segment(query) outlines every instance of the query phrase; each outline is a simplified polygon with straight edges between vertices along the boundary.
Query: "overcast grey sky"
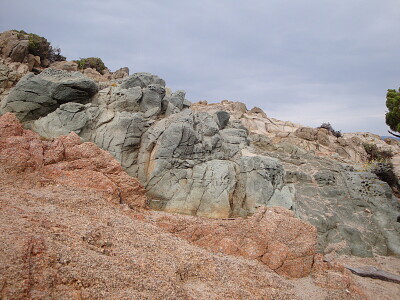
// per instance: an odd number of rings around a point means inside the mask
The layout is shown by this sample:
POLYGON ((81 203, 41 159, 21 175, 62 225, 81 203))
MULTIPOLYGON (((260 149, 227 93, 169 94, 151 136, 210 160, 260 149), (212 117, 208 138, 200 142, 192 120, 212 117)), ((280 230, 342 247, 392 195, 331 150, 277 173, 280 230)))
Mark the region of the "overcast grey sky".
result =
POLYGON ((388 88, 400 88, 400 0, 250 0, 246 1, 226 0, 173 0, 169 1, 153 0, 140 1, 116 0, 109 1, 61 0, 40 1, 0 0, 0 31, 11 29, 21 29, 44 36, 55 46, 60 47, 64 56, 69 60, 92 56, 100 57, 112 71, 128 65, 130 72, 150 72, 161 76, 173 90, 186 89, 188 99, 193 102, 203 100, 218 102, 225 99, 244 102, 249 109, 255 106, 261 107, 268 116, 300 123, 309 126, 319 126, 323 122, 330 122, 335 129, 343 132, 366 131, 387 135, 384 115, 386 111, 385 95, 388 88))

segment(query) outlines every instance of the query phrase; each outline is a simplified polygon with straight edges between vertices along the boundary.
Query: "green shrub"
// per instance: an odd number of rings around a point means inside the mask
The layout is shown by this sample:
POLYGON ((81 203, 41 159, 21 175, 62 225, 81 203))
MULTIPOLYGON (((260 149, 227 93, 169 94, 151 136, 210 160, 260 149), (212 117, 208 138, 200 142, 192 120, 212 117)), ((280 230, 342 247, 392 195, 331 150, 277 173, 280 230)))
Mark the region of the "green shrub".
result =
POLYGON ((397 189, 399 188, 399 184, 398 179, 396 175, 393 170, 393 164, 390 162, 379 162, 372 165, 370 170, 369 171, 377 175, 379 179, 389 184, 392 188, 396 188, 397 189))
POLYGON ((379 179, 389 184, 389 185, 396 194, 400 191, 400 187, 399 183, 398 178, 394 172, 393 165, 390 160, 393 156, 393 152, 386 150, 381 150, 374 144, 368 143, 364 143, 363 146, 368 156, 368 162, 363 165, 363 171, 367 171, 373 173, 377 175, 379 179))
POLYGON ((103 73, 103 71, 107 69, 107 68, 101 59, 101 58, 94 57, 90 57, 88 58, 80 58, 79 60, 75 61, 78 65, 78 68, 81 69, 91 68, 96 69, 99 73, 103 73))
POLYGON ((367 143, 363 143, 363 146, 368 156, 368 158, 367 156, 368 161, 389 162, 392 157, 393 157, 393 153, 389 150, 380 150, 375 144, 367 143))
POLYGON ((317 128, 323 128, 328 130, 333 135, 338 138, 341 137, 342 137, 341 131, 338 131, 334 130, 330 123, 329 122, 327 123, 320 124, 322 125, 317 128))
POLYGON ((27 33, 23 30, 14 30, 17 34, 18 39, 28 39, 28 50, 31 55, 39 56, 42 62, 46 59, 51 62, 60 61, 64 61, 67 59, 61 55, 61 51, 60 48, 53 48, 46 38, 40 36, 36 34, 31 33, 27 33))

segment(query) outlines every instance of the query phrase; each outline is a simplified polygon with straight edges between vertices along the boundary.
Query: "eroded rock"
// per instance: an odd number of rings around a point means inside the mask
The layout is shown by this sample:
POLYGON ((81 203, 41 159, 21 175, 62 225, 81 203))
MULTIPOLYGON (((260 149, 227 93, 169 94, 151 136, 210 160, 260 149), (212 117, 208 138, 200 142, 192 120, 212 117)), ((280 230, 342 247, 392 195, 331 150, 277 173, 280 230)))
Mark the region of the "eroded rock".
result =
POLYGON ((56 109, 62 104, 69 102, 88 103, 93 96, 97 93, 98 89, 96 84, 91 80, 78 72, 72 73, 60 70, 48 69, 37 75, 31 73, 23 77, 2 103, 1 113, 10 112, 15 113, 19 120, 26 121, 35 120, 48 114, 56 109))
POLYGON ((146 203, 145 191, 139 182, 123 171, 119 163, 107 152, 100 149, 92 143, 84 143, 74 132, 51 141, 44 140, 37 134, 31 131, 23 129, 17 118, 12 113, 7 113, 0 117, 0 161, 7 172, 13 173, 40 172, 40 177, 39 181, 46 182, 50 181, 65 185, 91 188, 103 193, 112 203, 124 203, 132 207, 144 207, 146 203))
POLYGON ((216 253, 220 252, 226 254, 246 257, 259 260, 278 273, 293 278, 306 277, 311 271, 314 260, 316 241, 316 231, 314 227, 294 217, 294 213, 282 208, 265 208, 261 208, 250 218, 239 218, 232 220, 207 220, 199 219, 195 220, 175 215, 171 216, 163 214, 152 216, 154 222, 159 226, 197 245, 216 253))

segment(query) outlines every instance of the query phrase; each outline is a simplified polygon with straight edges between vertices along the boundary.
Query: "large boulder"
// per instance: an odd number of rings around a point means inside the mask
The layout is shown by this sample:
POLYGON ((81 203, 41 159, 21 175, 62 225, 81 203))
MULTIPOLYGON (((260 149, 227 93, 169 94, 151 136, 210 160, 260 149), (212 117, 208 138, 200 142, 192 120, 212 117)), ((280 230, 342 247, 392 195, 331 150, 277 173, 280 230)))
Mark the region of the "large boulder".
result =
POLYGON ((29 49, 29 41, 27 40, 20 40, 16 38, 17 39, 10 39, 7 43, 2 50, 3 57, 8 58, 8 57, 14 62, 23 62, 28 59, 29 49))
POLYGON ((214 115, 216 121, 219 126, 220 129, 224 129, 227 125, 229 121, 230 117, 229 113, 225 111, 217 111, 214 115))
POLYGON ((307 127, 302 127, 300 128, 299 128, 294 132, 297 137, 310 141, 313 141, 317 139, 317 134, 318 130, 313 128, 307 127))
POLYGON ((146 112, 152 110, 154 110, 158 112, 161 112, 161 107, 162 99, 164 98, 165 94, 165 87, 159 84, 151 84, 144 88, 143 89, 143 96, 140 103, 140 111, 142 112, 146 112))
POLYGON ((157 123, 144 133, 138 159, 138 175, 141 181, 146 185, 152 205, 173 212, 214 217, 228 217, 232 211, 231 205, 234 194, 238 169, 236 165, 228 159, 234 159, 232 153, 239 155, 240 150, 246 143, 246 136, 237 136, 237 139, 242 139, 242 143, 236 143, 229 152, 224 150, 225 139, 220 133, 218 125, 208 113, 195 113, 187 109, 180 113, 175 114, 157 123))
POLYGON ((129 69, 128 67, 124 67, 122 68, 121 68, 112 73, 111 77, 113 78, 111 79, 120 79, 125 78, 129 76, 129 69))
POLYGON ((37 75, 30 73, 22 78, 4 101, 1 108, 1 113, 11 112, 15 113, 19 120, 26 121, 35 120, 48 114, 56 109, 62 104, 69 102, 88 103, 93 96, 97 93, 98 88, 95 82, 78 72, 72 73, 60 70, 48 69, 37 75))
POLYGON ((161 85, 161 86, 165 87, 165 81, 156 75, 144 72, 139 72, 141 73, 135 73, 124 80, 122 84, 121 83, 121 87, 126 89, 139 86, 139 87, 144 88, 145 88, 150 85, 155 84, 161 85))

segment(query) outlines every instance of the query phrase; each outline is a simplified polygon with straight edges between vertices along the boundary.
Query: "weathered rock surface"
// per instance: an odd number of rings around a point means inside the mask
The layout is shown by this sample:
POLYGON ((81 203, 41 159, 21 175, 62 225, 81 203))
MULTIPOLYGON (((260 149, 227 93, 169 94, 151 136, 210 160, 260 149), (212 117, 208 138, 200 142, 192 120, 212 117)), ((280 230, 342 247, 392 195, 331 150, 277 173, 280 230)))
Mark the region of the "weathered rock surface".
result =
MULTIPOLYGON (((2 299, 75 299, 82 298, 95 299, 152 298, 175 299, 222 299, 226 298, 289 299, 324 299, 364 299, 363 295, 351 279, 328 267, 313 271, 316 239, 315 228, 293 217, 293 213, 281 208, 261 209, 252 218, 209 222, 205 219, 143 210, 144 190, 138 182, 123 172, 120 165, 106 152, 89 143, 82 143, 75 133, 47 142, 29 130, 24 130, 14 115, 5 113, 0 119, 0 278, 2 299), (311 270, 317 284, 310 277, 288 280, 279 274, 294 278, 307 276, 311 270), (322 286, 328 281, 331 286, 322 286)), ((318 265, 324 265, 319 258, 318 265)))
MULTIPOLYGON (((32 128, 46 138, 52 138, 74 132, 86 141, 90 141, 111 153, 131 176, 137 177, 147 190, 150 207, 164 211, 216 218, 252 215, 259 206, 281 206, 293 210, 296 215, 316 226, 319 234, 319 250, 327 253, 332 251, 363 256, 400 254, 399 223, 395 221, 400 212, 397 198, 393 196, 388 186, 370 173, 360 173, 351 164, 365 160, 366 154, 362 144, 367 138, 356 136, 336 138, 325 129, 314 129, 295 124, 268 119, 261 109, 248 110, 243 103, 224 101, 220 104, 195 104, 191 110, 182 90, 172 93, 158 76, 147 73, 136 73, 127 78, 109 85, 94 96, 89 103, 68 102, 57 104, 54 111, 33 122, 32 128)), ((395 150, 398 145, 383 144, 395 150)))
MULTIPOLYGON (((319 238, 319 250, 327 253, 333 251, 340 253, 363 256, 400 254, 400 224, 396 221, 400 213, 400 203, 386 183, 381 181, 372 173, 364 172, 360 163, 366 162, 366 153, 362 143, 375 144, 380 150, 388 150, 395 154, 393 161, 397 159, 400 148, 397 143, 387 143, 378 136, 368 133, 344 134, 339 139, 323 128, 315 129, 268 118, 259 108, 252 110, 234 109, 240 106, 237 102, 223 101, 218 104, 196 103, 192 108, 197 111, 207 111, 211 114, 223 109, 228 110, 233 118, 241 120, 249 129, 251 144, 246 150, 247 155, 266 155, 280 160, 286 172, 283 187, 275 192, 275 196, 269 200, 268 205, 277 205, 293 209, 297 216, 310 222, 317 227, 319 238)), ((259 186, 258 191, 264 190, 259 186)))
POLYGON ((5 88, 8 86, 8 75, 10 71, 8 67, 6 65, 2 64, 0 64, 0 88, 4 89, 5 88))
POLYGON ((73 131, 81 136, 84 140, 91 141, 109 152, 120 161, 125 170, 131 175, 138 178, 146 186, 151 207, 173 212, 218 218, 233 215, 245 216, 254 212, 257 206, 266 204, 284 193, 284 171, 279 161, 267 157, 253 158, 242 158, 241 150, 249 144, 247 129, 237 121, 229 122, 229 113, 219 112, 213 116, 204 112, 194 112, 188 108, 184 92, 167 93, 164 81, 157 76, 146 73, 136 73, 126 79, 118 86, 111 86, 99 92, 95 99, 90 104, 67 103, 60 106, 57 110, 34 122, 33 129, 49 139, 73 131))
POLYGON ((137 87, 146 88, 150 85, 156 84, 165 87, 165 81, 156 75, 144 72, 140 72, 142 73, 136 73, 130 76, 121 84, 121 88, 128 89, 133 87, 137 87))
POLYGON ((17 32, 10 30, 11 31, 6 31, 0 34, 0 53, 3 58, 10 58, 12 62, 17 62, 21 63, 23 62, 27 62, 28 58, 29 50, 29 43, 28 39, 20 39, 17 32))
MULTIPOLYGON (((211 114, 221 110, 229 112, 234 119, 239 119, 242 123, 251 133, 258 134, 268 137, 273 145, 286 143, 287 144, 294 145, 306 151, 322 157, 329 157, 343 162, 352 163, 362 163, 366 161, 367 156, 362 143, 369 143, 376 144, 380 150, 390 150, 395 156, 400 155, 400 148, 398 144, 383 141, 379 136, 369 133, 344 133, 341 137, 337 138, 323 128, 312 128, 297 124, 287 121, 283 121, 268 117, 260 108, 254 108, 249 111, 243 103, 224 100, 219 103, 213 103, 209 104, 201 102, 192 105, 192 109, 196 111, 206 111, 211 114)), ((397 174, 400 175, 400 170, 397 174)))
POLYGON ((58 61, 51 64, 50 67, 54 69, 67 71, 71 72, 75 72, 78 71, 78 65, 76 62, 72 61, 58 61))
POLYGON ((121 68, 117 70, 111 75, 112 77, 112 79, 121 79, 125 78, 129 76, 129 69, 128 67, 124 67, 122 68, 121 68))
POLYGON ((0 59, 0 95, 7 89, 11 88, 13 86, 19 81, 21 77, 22 77, 29 72, 27 64, 18 63, 12 62, 9 61, 11 60, 6 60, 0 59))
POLYGON ((8 112, 12 112, 16 114, 19 120, 24 121, 34 120, 46 115, 51 112, 64 103, 70 102, 87 103, 98 91, 97 85, 91 80, 78 72, 71 73, 65 71, 48 69, 37 75, 31 73, 22 78, 8 96, 3 101, 1 109, 2 113, 8 112))
POLYGON ((229 220, 219 220, 195 219, 188 217, 163 214, 150 216, 157 225, 197 245, 210 250, 215 253, 222 253, 259 260, 278 273, 293 278, 306 277, 311 271, 314 260, 316 241, 316 231, 314 227, 294 217, 294 213, 283 208, 268 208, 262 207, 252 217, 229 220))
POLYGON ((87 187, 103 193, 112 203, 124 203, 132 207, 144 207, 146 203, 145 191, 139 182, 124 172, 118 162, 107 152, 90 143, 82 143, 81 139, 74 133, 59 138, 51 141, 42 140, 38 134, 28 130, 24 130, 15 116, 9 112, 0 117, 0 161, 3 166, 3 172, 14 174, 26 172, 40 172, 40 178, 36 178, 40 184, 54 183, 72 186, 87 187))
POLYGON ((267 154, 280 159, 286 171, 285 180, 286 184, 292 186, 295 192, 292 208, 298 216, 317 227, 319 239, 319 250, 327 253, 333 251, 344 254, 363 256, 400 254, 400 225, 397 221, 397 217, 400 213, 400 207, 398 199, 394 196, 388 184, 379 180, 375 174, 357 171, 351 165, 340 163, 334 160, 313 155, 293 146, 278 148, 280 145, 272 145, 269 140, 252 137, 255 154, 267 154))

